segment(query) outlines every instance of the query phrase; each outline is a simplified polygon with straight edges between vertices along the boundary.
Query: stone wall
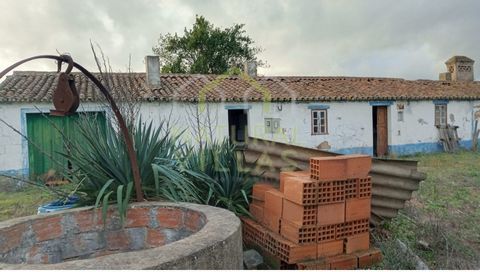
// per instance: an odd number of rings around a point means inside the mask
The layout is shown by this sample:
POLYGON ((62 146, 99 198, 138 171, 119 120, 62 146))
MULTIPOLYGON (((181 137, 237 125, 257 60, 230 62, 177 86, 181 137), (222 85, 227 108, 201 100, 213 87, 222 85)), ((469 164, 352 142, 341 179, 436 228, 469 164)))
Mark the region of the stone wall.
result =
POLYGON ((54 214, 40 215, 16 219, 0 223, 0 268, 19 269, 88 269, 120 269, 173 268, 194 269, 201 265, 203 269, 240 269, 242 262, 242 250, 240 230, 240 223, 237 217, 228 211, 208 206, 189 204, 177 204, 157 202, 133 204, 128 211, 125 225, 121 226, 118 214, 113 208, 109 210, 105 226, 100 211, 92 208, 80 208, 54 214), (162 249, 168 247, 167 251, 162 249))

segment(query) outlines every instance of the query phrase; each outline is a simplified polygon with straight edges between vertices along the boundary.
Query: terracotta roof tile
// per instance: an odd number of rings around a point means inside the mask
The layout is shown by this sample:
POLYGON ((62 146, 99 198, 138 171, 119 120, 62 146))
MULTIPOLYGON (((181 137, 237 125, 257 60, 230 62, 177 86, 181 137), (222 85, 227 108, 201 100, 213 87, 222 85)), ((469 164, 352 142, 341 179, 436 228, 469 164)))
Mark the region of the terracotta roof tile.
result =
MULTIPOLYGON (((196 101, 203 99, 210 101, 262 101, 269 95, 272 101, 289 101, 293 100, 306 101, 357 101, 380 100, 423 100, 442 99, 461 100, 480 99, 480 82, 453 82, 425 80, 409 80, 390 78, 349 77, 264 77, 246 78, 239 76, 196 75, 174 74, 161 74, 161 86, 151 89, 145 82, 145 73, 111 73, 109 83, 114 97, 119 97, 119 90, 127 90, 134 93, 137 99, 145 101, 196 101)), ((57 83, 57 76, 55 72, 15 72, 0 84, 0 102, 49 102, 57 83)), ((98 91, 86 77, 79 73, 73 73, 77 88, 83 101, 97 101, 102 98, 98 91)))

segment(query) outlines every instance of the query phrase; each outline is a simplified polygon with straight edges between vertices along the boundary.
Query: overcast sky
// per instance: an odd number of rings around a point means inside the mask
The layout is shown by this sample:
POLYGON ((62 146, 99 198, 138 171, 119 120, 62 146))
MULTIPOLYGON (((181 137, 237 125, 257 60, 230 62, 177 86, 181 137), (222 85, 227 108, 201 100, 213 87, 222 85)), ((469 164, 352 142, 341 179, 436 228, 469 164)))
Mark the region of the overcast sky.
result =
MULTIPOLYGON (((150 54, 161 33, 182 33, 184 28, 192 26, 196 14, 204 16, 215 25, 224 28, 236 23, 243 23, 247 32, 264 51, 259 57, 269 64, 268 68, 258 69, 261 75, 360 76, 397 77, 412 79, 438 79, 438 73, 446 70, 444 63, 452 55, 465 55, 477 61, 474 69, 479 72, 480 54, 480 1, 471 0, 391 1, 382 0, 278 1, 182 1, 138 0, 133 1, 107 0, 78 0, 74 1, 64 0, 0 0, 0 70, 20 59, 39 54, 54 54, 58 51, 70 53, 76 61, 95 71, 89 40, 99 44, 110 59, 114 71, 125 71, 128 64, 128 55, 132 55, 132 70, 144 71, 144 56, 150 54)), ((52 62, 44 60, 21 66, 18 70, 53 70, 56 66, 52 62)))

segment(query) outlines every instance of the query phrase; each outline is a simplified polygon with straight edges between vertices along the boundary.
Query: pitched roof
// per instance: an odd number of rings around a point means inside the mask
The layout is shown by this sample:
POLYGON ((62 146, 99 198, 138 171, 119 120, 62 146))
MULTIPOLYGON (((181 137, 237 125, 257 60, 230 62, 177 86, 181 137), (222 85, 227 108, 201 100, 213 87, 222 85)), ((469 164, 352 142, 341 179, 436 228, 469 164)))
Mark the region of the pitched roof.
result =
MULTIPOLYGON (((149 87, 145 82, 145 73, 112 73, 110 79, 113 96, 118 97, 118 89, 133 91, 139 100, 148 101, 198 101, 203 98, 209 101, 263 101, 266 96, 270 96, 271 101, 360 101, 383 100, 429 100, 436 99, 467 100, 480 99, 480 82, 463 82, 420 80, 409 80, 390 78, 349 77, 263 77, 245 78, 241 76, 198 75, 180 74, 161 74, 161 85, 157 87, 149 87)), ((57 76, 55 72, 15 72, 0 84, 0 102, 49 102, 56 86, 57 76)), ((73 73, 76 85, 83 101, 98 101, 101 96, 98 91, 86 77, 79 73, 73 73)))

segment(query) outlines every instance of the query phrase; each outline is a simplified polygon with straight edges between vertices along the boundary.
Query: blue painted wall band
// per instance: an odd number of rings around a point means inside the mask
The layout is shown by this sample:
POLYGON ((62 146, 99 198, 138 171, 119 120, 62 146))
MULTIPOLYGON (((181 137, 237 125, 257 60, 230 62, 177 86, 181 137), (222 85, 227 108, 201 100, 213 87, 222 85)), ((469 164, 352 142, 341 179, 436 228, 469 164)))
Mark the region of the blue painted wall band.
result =
POLYGON ((315 110, 325 110, 330 108, 330 106, 328 105, 315 103, 311 103, 307 105, 308 109, 315 110))
POLYGON ((248 110, 252 108, 252 106, 247 104, 241 104, 239 105, 227 105, 226 104, 225 109, 230 110, 248 110))
POLYGON ((445 105, 449 103, 449 101, 447 100, 433 100, 433 104, 438 105, 445 105))
POLYGON ((369 104, 371 106, 389 106, 393 105, 394 101, 370 101, 369 104))

